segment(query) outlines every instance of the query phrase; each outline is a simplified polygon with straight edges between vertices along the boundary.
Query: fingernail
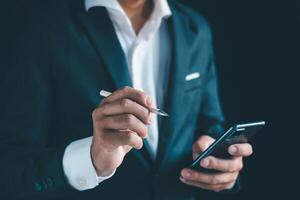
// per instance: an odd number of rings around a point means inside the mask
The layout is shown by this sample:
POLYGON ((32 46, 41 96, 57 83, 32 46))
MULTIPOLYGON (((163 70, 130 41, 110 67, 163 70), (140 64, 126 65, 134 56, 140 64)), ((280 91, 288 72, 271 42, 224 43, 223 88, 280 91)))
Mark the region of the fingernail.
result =
POLYGON ((229 150, 229 153, 233 154, 237 152, 237 147, 235 146, 231 146, 229 150))
POLYGON ((203 159, 201 162, 201 166, 204 167, 208 167, 210 162, 210 160, 206 158, 207 159, 203 159))
POLYGON ((146 100, 146 104, 149 106, 151 106, 152 102, 151 97, 149 96, 147 96, 146 100))
POLYGON ((191 172, 188 170, 183 170, 182 172, 182 176, 185 178, 189 178, 191 176, 191 172))

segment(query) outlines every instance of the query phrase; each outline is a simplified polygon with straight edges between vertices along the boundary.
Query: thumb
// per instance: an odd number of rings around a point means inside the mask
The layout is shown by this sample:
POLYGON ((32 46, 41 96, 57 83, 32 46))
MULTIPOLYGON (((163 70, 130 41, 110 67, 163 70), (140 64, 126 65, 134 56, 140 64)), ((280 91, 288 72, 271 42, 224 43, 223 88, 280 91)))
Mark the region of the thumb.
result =
POLYGON ((215 140, 215 139, 207 135, 202 135, 204 136, 200 136, 199 139, 194 142, 193 147, 193 158, 201 153, 207 149, 215 140))
POLYGON ((200 154, 195 152, 194 151, 192 155, 193 159, 194 161, 200 154))

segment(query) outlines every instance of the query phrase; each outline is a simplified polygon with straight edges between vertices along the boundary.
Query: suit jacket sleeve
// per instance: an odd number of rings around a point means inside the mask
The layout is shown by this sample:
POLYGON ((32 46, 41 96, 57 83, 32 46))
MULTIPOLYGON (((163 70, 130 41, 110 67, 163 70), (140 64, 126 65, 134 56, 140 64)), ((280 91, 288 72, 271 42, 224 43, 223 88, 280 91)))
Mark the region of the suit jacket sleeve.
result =
MULTIPOLYGON (((225 120, 222 110, 219 96, 218 91, 218 82, 214 56, 211 30, 204 20, 205 27, 205 31, 207 40, 208 64, 206 72, 204 93, 203 94, 203 101, 201 106, 201 110, 199 116, 199 121, 197 130, 196 135, 196 139, 201 135, 208 135, 214 138, 219 137, 224 131, 223 124, 225 120)), ((237 192, 241 190, 240 178, 238 178, 235 185, 232 189, 223 191, 220 195, 228 194, 237 192)), ((211 192, 205 191, 209 193, 211 192)))
POLYGON ((54 148, 49 142, 50 136, 56 133, 52 131, 51 122, 55 111, 53 108, 54 99, 53 92, 53 86, 51 83, 50 55, 48 51, 48 39, 46 35, 36 27, 29 27, 21 29, 18 37, 10 38, 12 43, 8 49, 9 56, 1 59, 0 90, 1 92, 0 105, 0 175, 2 180, 0 183, 1 192, 0 197, 9 197, 9 199, 22 198, 30 198, 36 196, 40 198, 45 194, 49 195, 58 193, 58 191, 71 189, 68 184, 64 175, 62 164, 62 159, 65 148, 70 141, 66 141, 66 144, 61 144, 54 148))

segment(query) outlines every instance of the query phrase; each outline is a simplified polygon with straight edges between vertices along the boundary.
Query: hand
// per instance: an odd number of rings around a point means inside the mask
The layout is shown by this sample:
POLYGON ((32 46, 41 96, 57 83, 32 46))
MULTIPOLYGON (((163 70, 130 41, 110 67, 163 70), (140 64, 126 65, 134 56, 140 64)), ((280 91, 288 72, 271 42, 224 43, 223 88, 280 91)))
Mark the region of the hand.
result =
MULTIPOLYGON (((209 169, 215 169, 221 172, 211 174, 199 172, 191 169, 185 168, 181 172, 180 180, 184 183, 188 185, 198 187, 203 189, 210 190, 217 192, 227 189, 231 189, 234 185, 239 174, 243 167, 243 157, 251 156, 252 152, 252 146, 247 143, 242 144, 237 144, 231 145, 228 149, 229 154, 233 156, 231 159, 222 159, 211 156, 204 158, 200 163, 201 167, 209 169)), ((205 135, 200 137, 193 145, 193 157, 194 159, 210 145, 214 142, 214 139, 209 136, 205 135)))
POLYGON ((151 124, 151 115, 149 110, 152 106, 152 102, 151 98, 141 91, 128 87, 116 91, 102 101, 100 105, 92 112, 93 126, 93 139, 91 149, 91 155, 94 166, 99 176, 106 176, 112 173, 122 162, 124 157, 132 148, 141 149, 143 145, 143 141, 142 139, 147 137, 147 125, 151 124))

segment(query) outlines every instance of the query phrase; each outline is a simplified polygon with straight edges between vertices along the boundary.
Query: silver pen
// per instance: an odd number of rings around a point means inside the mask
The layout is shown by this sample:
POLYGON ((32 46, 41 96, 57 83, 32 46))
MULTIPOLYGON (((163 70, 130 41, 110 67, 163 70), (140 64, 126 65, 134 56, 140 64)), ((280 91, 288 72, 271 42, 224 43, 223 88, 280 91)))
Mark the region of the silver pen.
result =
MULTIPOLYGON (((160 109, 156 108, 151 108, 150 111, 151 112, 156 114, 162 116, 166 117, 169 116, 167 113, 160 109)), ((111 95, 113 93, 103 90, 100 91, 100 96, 105 97, 107 97, 111 95)))

